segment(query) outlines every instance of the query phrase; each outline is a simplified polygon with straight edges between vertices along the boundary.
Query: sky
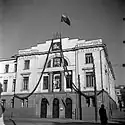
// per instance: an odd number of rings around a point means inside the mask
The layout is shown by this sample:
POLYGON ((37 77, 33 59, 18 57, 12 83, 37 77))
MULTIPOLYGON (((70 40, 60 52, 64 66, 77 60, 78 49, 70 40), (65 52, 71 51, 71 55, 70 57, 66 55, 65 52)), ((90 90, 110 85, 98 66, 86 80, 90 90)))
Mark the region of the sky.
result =
POLYGON ((123 12, 125 7, 124 4, 125 4, 124 0, 0 0, 0 58, 9 58, 13 55, 17 54, 19 49, 24 49, 33 46, 37 45, 37 43, 41 43, 53 38, 53 34, 60 31, 60 24, 61 26, 62 37, 76 38, 88 40, 97 39, 101 38, 107 46, 108 50, 109 58, 112 64, 116 78, 116 85, 125 85, 125 67, 122 67, 122 64, 125 63, 125 58, 124 54, 125 50, 125 44, 123 44, 123 40, 125 40, 125 33, 123 30, 124 25, 123 20, 123 16, 125 17, 123 12), (70 27, 64 24, 65 23, 60 23, 62 13, 69 16, 71 21, 71 25, 70 27))

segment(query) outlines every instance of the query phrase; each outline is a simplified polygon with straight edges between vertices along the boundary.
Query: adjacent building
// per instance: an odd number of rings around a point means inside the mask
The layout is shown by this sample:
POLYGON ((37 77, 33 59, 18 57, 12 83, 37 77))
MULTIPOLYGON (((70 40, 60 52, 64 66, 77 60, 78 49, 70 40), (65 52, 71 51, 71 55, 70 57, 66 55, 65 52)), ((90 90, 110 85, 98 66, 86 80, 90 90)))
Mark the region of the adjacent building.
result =
POLYGON ((120 108, 120 104, 122 108, 125 107, 125 103, 124 105, 125 101, 124 100, 125 96, 124 98, 125 94, 124 96, 125 90, 125 85, 119 85, 115 87, 116 91, 116 93, 118 100, 119 106, 120 108))
POLYGON ((9 59, 4 59, 0 60, 0 81, 3 86, 2 100, 4 105, 8 109, 13 107, 17 109, 21 109, 23 112, 23 109, 32 109, 33 116, 44 118, 66 118, 79 119, 79 94, 71 87, 72 83, 78 88, 80 89, 83 94, 81 97, 82 117, 83 120, 90 119, 94 119, 94 108, 95 104, 94 95, 94 86, 96 83, 97 95, 97 107, 99 108, 102 103, 104 103, 108 111, 113 110, 113 108, 116 108, 117 100, 115 90, 115 78, 111 63, 110 63, 107 52, 106 45, 102 43, 102 39, 92 40, 82 40, 76 39, 62 38, 61 41, 62 45, 60 44, 60 39, 49 40, 44 43, 40 43, 28 49, 21 50, 20 49, 16 55, 9 59), (26 99, 13 98, 14 92, 18 97, 23 97, 32 94, 26 99), (63 50, 60 53, 60 49, 61 45, 63 50), (95 75, 95 80, 93 79, 95 75), (36 87, 37 83, 39 85, 36 87), (32 93, 33 89, 35 91, 32 93), (52 41, 53 43, 51 47, 52 41))

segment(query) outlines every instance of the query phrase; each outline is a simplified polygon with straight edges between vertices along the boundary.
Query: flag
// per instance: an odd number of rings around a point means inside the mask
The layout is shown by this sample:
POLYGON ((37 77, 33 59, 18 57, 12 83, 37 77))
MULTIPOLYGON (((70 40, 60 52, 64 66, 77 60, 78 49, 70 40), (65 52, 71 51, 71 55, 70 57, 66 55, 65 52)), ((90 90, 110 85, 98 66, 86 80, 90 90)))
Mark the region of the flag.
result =
POLYGON ((65 16, 67 15, 62 15, 61 18, 61 22, 64 22, 70 26, 71 25, 69 17, 65 16))

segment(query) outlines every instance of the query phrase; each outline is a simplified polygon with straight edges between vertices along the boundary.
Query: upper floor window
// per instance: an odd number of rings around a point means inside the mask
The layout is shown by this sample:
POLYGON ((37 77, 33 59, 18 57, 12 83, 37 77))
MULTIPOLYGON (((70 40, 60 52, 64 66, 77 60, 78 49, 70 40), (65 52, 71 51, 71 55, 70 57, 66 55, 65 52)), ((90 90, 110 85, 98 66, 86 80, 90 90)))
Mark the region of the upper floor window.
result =
POLYGON ((93 72, 86 72, 86 87, 94 87, 94 81, 93 72))
POLYGON ((4 80, 3 85, 3 92, 7 92, 7 88, 8 80, 4 80))
POLYGON ((49 76, 44 76, 43 79, 43 89, 45 89, 43 90, 48 89, 49 76))
POLYGON ((15 91, 16 79, 13 79, 12 90, 13 93, 15 91))
POLYGON ((51 61, 50 59, 47 65, 47 68, 51 67, 51 61))
POLYGON ((59 72, 54 72, 53 75, 53 89, 59 89, 61 85, 61 73, 59 72))
POLYGON ((28 90, 29 81, 29 77, 23 77, 23 88, 21 89, 25 90, 28 90))
POLYGON ((61 58, 59 57, 57 57, 53 59, 53 67, 60 67, 61 65, 61 58))
POLYGON ((24 69, 29 69, 30 65, 30 60, 25 60, 24 65, 24 69))
POLYGON ((60 50, 60 42, 55 42, 54 44, 53 42, 52 49, 53 51, 60 50))
POLYGON ((93 57, 92 58, 92 53, 87 53, 86 52, 85 57, 86 64, 92 63, 93 57))
POLYGON ((14 72, 17 72, 17 64, 14 64, 14 72))
MULTIPOLYGON (((48 61, 47 66, 47 68, 54 67, 61 67, 61 64, 63 61, 61 57, 56 57, 48 61)), ((68 66, 68 61, 67 63, 66 59, 64 59, 64 65, 67 66, 68 66)))
POLYGON ((72 86, 72 72, 70 71, 69 70, 67 75, 66 73, 66 88, 71 88, 72 86))
POLYGON ((9 69, 9 64, 6 64, 5 67, 5 73, 8 73, 9 69))

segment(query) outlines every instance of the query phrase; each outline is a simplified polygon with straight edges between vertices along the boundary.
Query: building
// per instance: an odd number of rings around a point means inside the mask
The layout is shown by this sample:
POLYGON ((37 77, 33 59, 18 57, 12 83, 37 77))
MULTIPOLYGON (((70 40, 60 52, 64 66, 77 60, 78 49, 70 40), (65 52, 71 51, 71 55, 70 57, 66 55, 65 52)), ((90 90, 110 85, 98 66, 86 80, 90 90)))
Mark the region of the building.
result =
POLYGON ((125 90, 125 85, 119 85, 115 87, 116 91, 116 93, 118 100, 119 106, 119 108, 121 103, 123 109, 124 106, 125 108, 124 103, 125 103, 123 99, 125 98, 125 94, 124 96, 125 90))
MULTIPOLYGON (((115 90, 115 78, 111 63, 110 63, 107 52, 106 45, 102 43, 102 39, 92 40, 88 40, 90 41, 76 39, 62 38, 61 40, 63 53, 60 53, 60 39, 56 38, 58 39, 49 40, 44 43, 40 43, 35 46, 28 49, 19 50, 18 54, 9 59, 0 60, 0 82, 2 83, 4 92, 2 94, 2 100, 8 111, 14 112, 14 109, 21 109, 24 117, 28 113, 27 111, 29 108, 30 115, 37 117, 46 118, 66 118, 79 119, 79 94, 72 88, 70 82, 71 84, 71 80, 75 86, 80 89, 83 94, 81 97, 82 117, 83 120, 90 120, 94 119, 94 108, 95 104, 94 95, 94 86, 96 82, 97 96, 97 106, 98 110, 100 106, 103 102, 104 103, 108 111, 112 110, 116 107, 117 101, 115 90), (30 94, 29 98, 22 99, 20 98, 28 95, 30 94), (17 95, 14 99, 13 96, 14 93, 17 95), (39 85, 34 89, 37 84, 39 85), (53 42, 52 46, 51 46, 52 40, 53 42), (17 99, 16 97, 21 97, 17 99), (12 111, 12 106, 14 108, 12 111), (64 57, 62 61, 62 57, 64 57)), ((16 116, 20 114, 17 113, 16 116)))

